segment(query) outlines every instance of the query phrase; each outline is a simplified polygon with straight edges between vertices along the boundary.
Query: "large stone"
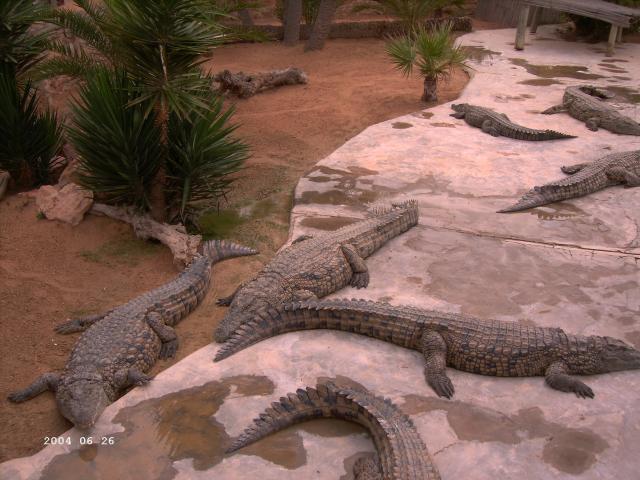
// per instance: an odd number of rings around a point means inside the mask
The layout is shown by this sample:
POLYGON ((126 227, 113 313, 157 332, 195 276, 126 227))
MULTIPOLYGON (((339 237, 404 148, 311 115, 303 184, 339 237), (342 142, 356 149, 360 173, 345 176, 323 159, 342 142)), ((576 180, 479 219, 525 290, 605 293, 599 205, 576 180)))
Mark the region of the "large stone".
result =
POLYGON ((75 225, 79 224, 82 220, 86 212, 90 209, 93 202, 93 195, 91 191, 85 189, 74 183, 69 183, 60 188, 57 186, 46 185, 40 188, 36 194, 36 204, 40 212, 44 214, 47 219, 54 220, 58 220, 75 225))

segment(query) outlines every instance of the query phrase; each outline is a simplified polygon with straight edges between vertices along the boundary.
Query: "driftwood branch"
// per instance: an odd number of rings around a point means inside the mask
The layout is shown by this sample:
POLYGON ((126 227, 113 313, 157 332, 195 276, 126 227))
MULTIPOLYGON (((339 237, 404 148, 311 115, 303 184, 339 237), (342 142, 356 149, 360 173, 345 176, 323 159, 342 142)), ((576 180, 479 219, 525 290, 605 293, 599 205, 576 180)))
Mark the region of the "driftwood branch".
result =
POLYGON ((284 70, 278 70, 255 74, 246 74, 242 72, 233 73, 228 70, 220 72, 214 76, 214 80, 220 84, 219 91, 222 93, 228 91, 242 98, 246 98, 252 96, 261 91, 272 88, 284 85, 303 84, 307 84, 307 76, 302 70, 290 67, 284 70))
POLYGON ((99 203, 94 203, 89 213, 107 216, 111 218, 131 224, 137 237, 146 240, 152 238, 158 240, 170 249, 174 258, 174 263, 178 269, 182 269, 188 264, 196 253, 202 239, 201 235, 192 235, 188 234, 183 225, 169 225, 164 223, 160 223, 154 220, 150 216, 136 214, 132 209, 123 207, 116 207, 99 203))
POLYGON ((10 181, 10 176, 9 172, 2 170, 0 170, 0 200, 2 199, 8 187, 9 179, 10 181))

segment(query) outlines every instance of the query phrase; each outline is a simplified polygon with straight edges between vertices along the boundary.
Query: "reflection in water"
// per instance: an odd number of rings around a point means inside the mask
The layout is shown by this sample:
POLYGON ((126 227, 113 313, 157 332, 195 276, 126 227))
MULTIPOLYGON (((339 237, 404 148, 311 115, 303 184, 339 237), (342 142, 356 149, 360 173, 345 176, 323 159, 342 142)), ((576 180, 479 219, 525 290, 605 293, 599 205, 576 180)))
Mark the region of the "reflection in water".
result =
POLYGON ((525 68, 530 74, 543 78, 549 78, 564 77, 580 79, 592 79, 605 78, 603 75, 588 73, 588 68, 583 66, 561 65, 539 65, 529 64, 525 59, 519 58, 510 58, 509 60, 514 64, 525 68))
POLYGON ((547 205, 530 210, 530 215, 536 215, 540 220, 560 221, 575 217, 581 217, 589 215, 585 211, 569 203, 561 203, 547 205))

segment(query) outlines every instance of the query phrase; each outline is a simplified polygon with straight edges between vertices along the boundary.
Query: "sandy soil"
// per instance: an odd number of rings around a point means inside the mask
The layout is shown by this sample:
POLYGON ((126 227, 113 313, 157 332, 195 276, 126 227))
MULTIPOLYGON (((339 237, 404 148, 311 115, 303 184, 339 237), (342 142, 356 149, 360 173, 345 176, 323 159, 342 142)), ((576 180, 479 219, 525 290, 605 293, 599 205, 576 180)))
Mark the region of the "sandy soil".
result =
MULTIPOLYGON (((215 51, 210 66, 214 72, 220 69, 255 71, 293 66, 303 68, 310 77, 309 85, 287 87, 264 93, 247 100, 228 100, 236 106, 235 120, 242 123, 237 134, 251 145, 253 154, 228 200, 225 215, 208 223, 213 232, 259 248, 261 255, 231 260, 214 267, 212 288, 201 307, 177 328, 181 344, 177 357, 170 361, 159 361, 152 373, 157 373, 211 341, 212 330, 224 313, 224 309, 215 305, 215 298, 231 293, 237 284, 257 272, 286 240, 291 197, 296 180, 316 162, 369 125, 428 107, 420 101, 421 83, 419 78, 403 79, 387 61, 381 40, 331 40, 323 51, 303 54, 302 45, 289 49, 276 43, 231 45, 215 51)), ((0 347, 3 358, 0 377, 0 461, 31 454, 42 448, 44 437, 63 433, 70 425, 57 411, 53 395, 46 393, 24 404, 14 405, 5 400, 7 393, 30 383, 39 374, 62 369, 77 336, 55 335, 52 327, 68 318, 108 309, 169 280, 176 274, 169 253, 164 247, 135 240, 128 226, 107 219, 90 216, 77 227, 38 219, 35 205, 24 197, 12 195, 0 204, 0 317, 2 328, 0 347)), ((442 102, 453 100, 468 80, 466 73, 456 71, 450 82, 440 85, 439 95, 442 102)), ((50 102, 61 107, 66 102, 69 92, 64 87, 50 102)))

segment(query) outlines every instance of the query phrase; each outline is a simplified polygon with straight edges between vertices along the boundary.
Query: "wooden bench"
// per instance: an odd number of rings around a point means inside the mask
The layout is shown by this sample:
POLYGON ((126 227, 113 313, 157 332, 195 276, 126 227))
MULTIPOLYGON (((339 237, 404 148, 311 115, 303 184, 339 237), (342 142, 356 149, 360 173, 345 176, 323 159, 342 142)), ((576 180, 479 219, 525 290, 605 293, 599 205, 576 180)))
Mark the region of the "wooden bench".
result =
POLYGON ((611 24, 611 28, 608 41, 607 56, 612 56, 616 41, 620 42, 622 29, 631 27, 632 23, 640 21, 640 9, 627 7, 600 0, 525 0, 521 8, 518 20, 515 44, 516 50, 523 50, 525 42, 525 33, 529 17, 530 7, 534 8, 531 21, 531 33, 535 33, 540 13, 543 8, 547 8, 559 11, 601 20, 611 24))

